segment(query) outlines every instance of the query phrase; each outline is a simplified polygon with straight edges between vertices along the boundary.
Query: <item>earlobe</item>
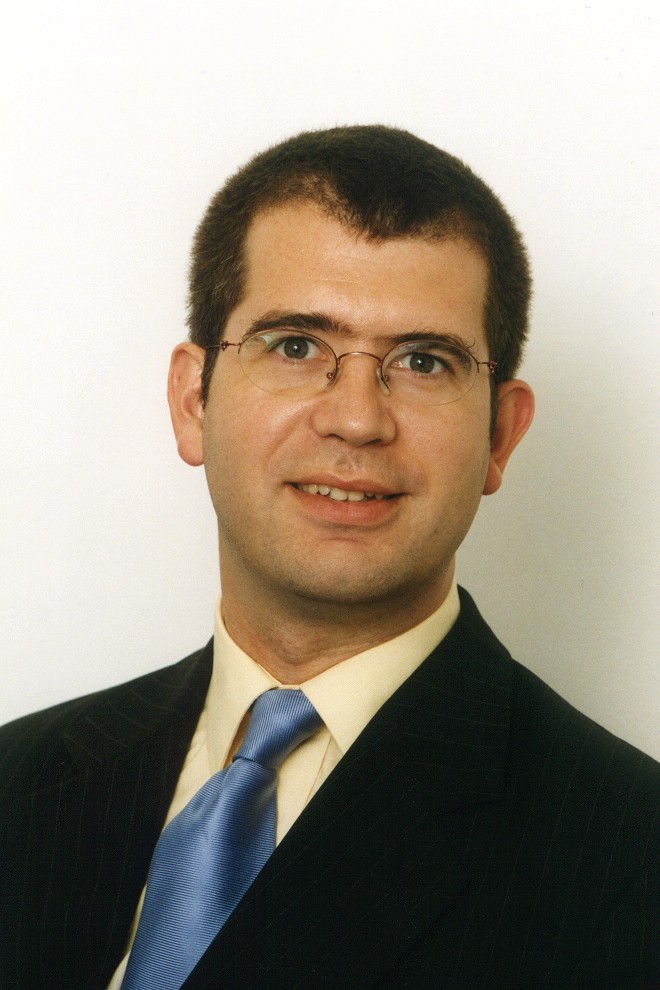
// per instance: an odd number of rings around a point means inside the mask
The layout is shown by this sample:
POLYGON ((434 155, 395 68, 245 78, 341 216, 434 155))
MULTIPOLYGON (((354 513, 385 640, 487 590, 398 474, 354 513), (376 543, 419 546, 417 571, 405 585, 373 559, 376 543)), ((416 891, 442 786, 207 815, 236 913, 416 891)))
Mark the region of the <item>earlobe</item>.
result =
POLYGON ((196 467, 203 464, 203 444, 202 431, 204 416, 204 410, 201 399, 201 381, 205 352, 203 348, 188 342, 183 342, 176 347, 172 355, 168 379, 168 402, 179 454, 186 463, 196 467))
POLYGON ((498 385, 498 406, 495 431, 492 440, 488 468, 483 491, 485 495, 493 494, 500 488, 504 470, 510 456, 531 425, 534 413, 534 397, 531 387, 525 382, 518 380, 511 380, 498 385))

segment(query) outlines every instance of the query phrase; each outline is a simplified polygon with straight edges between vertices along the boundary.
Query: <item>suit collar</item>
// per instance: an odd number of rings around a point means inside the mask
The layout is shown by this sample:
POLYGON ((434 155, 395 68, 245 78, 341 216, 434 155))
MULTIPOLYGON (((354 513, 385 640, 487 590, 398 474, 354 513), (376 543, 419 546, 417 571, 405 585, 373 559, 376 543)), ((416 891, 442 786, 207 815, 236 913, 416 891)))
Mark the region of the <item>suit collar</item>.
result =
MULTIPOLYGON (((403 738, 409 769, 436 809, 441 812, 499 799, 503 793, 510 718, 511 672, 510 656, 483 621, 469 595, 461 589, 461 613, 453 628, 427 660, 381 711, 383 725, 390 723, 394 747, 403 738)), ((377 729, 381 719, 374 721, 377 729)))
POLYGON ((72 771, 101 765, 152 743, 158 747, 158 738, 163 733, 177 730, 189 741, 204 704, 213 662, 213 643, 212 639, 204 648, 175 665, 78 701, 62 737, 73 761, 72 771))

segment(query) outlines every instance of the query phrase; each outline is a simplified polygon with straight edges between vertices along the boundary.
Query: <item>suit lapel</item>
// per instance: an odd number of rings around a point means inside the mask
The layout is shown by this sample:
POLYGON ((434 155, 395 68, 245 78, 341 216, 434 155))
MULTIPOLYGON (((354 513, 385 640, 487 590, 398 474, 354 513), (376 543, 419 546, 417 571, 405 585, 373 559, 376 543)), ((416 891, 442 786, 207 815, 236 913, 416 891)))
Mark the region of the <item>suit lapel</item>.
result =
POLYGON ((40 974, 46 974, 70 988, 106 986, 121 956, 149 864, 206 693, 212 660, 211 646, 172 668, 73 704, 59 745, 51 753, 51 765, 43 768, 44 787, 38 785, 16 802, 16 842, 24 847, 28 870, 20 882, 24 893, 17 953, 22 971, 22 986, 42 986, 40 974), (42 836, 48 836, 49 844, 45 849, 42 836))
POLYGON ((338 988, 351 984, 365 990, 375 985, 446 910, 468 881, 449 837, 464 810, 502 799, 510 691, 505 652, 484 624, 469 597, 463 596, 461 616, 447 638, 375 716, 283 841, 185 985, 186 989, 245 987, 277 990, 299 986, 338 988))

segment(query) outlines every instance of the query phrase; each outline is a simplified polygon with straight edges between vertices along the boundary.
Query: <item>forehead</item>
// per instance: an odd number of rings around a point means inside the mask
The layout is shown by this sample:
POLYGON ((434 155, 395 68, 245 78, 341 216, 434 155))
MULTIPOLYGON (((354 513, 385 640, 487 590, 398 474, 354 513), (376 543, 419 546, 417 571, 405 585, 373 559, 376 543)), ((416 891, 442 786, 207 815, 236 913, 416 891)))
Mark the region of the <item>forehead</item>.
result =
POLYGON ((271 311, 325 313, 355 329, 356 333, 383 335, 421 329, 443 330, 483 341, 483 321, 488 278, 487 265, 479 249, 465 238, 433 240, 421 237, 402 237, 372 241, 324 213, 318 206, 304 202, 282 205, 257 215, 249 231, 245 246, 245 281, 243 297, 231 320, 244 324, 271 311))

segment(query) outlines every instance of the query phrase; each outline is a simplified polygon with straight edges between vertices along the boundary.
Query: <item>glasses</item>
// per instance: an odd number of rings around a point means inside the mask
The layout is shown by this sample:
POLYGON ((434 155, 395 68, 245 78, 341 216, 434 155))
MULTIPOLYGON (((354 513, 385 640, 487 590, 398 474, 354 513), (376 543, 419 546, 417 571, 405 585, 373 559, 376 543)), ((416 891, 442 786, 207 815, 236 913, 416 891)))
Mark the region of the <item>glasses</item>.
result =
POLYGON ((230 347, 237 347, 242 371, 253 384, 270 393, 303 397, 318 393, 332 385, 340 375, 342 360, 350 356, 372 357, 377 363, 376 376, 385 394, 420 403, 435 405, 450 403, 464 397, 473 387, 481 366, 485 366, 492 375, 497 365, 495 361, 478 361, 471 352, 443 337, 416 338, 396 345, 382 357, 369 352, 351 351, 338 355, 323 339, 292 329, 278 329, 246 334, 238 344, 224 340, 215 346, 223 352, 230 347))

